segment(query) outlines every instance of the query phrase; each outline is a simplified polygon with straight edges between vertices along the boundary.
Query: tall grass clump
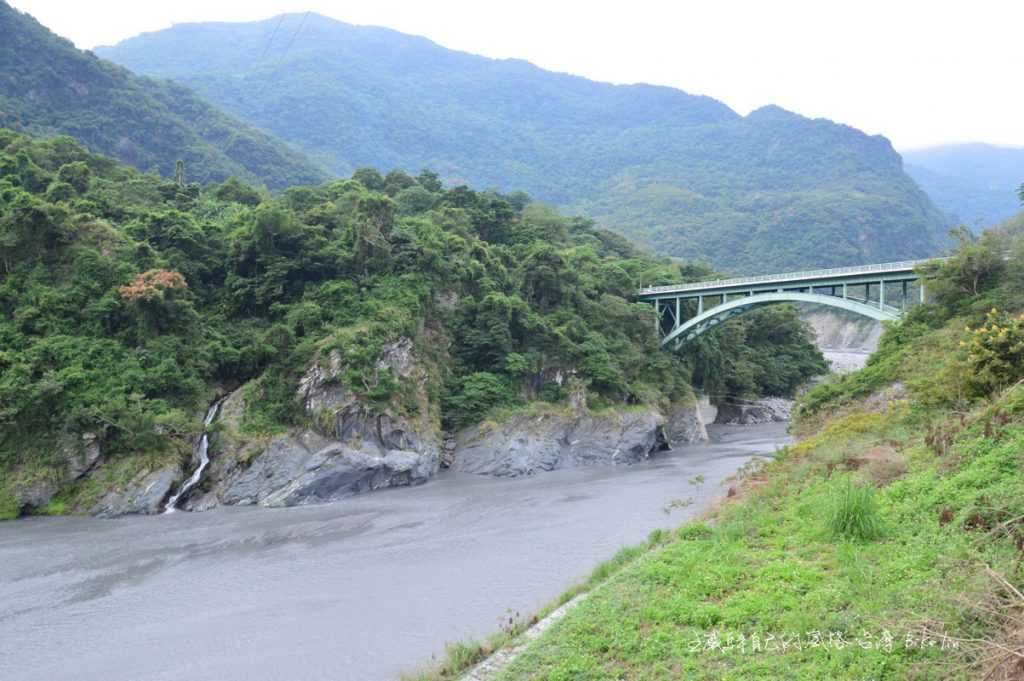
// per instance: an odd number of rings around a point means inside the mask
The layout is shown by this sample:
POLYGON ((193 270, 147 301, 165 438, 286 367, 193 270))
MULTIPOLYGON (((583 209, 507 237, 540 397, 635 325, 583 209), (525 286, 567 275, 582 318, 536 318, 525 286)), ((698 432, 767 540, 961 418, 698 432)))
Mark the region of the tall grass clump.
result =
POLYGON ((869 542, 882 536, 883 527, 875 497, 875 489, 867 485, 855 485, 852 480, 847 480, 846 484, 834 493, 828 523, 833 536, 869 542))

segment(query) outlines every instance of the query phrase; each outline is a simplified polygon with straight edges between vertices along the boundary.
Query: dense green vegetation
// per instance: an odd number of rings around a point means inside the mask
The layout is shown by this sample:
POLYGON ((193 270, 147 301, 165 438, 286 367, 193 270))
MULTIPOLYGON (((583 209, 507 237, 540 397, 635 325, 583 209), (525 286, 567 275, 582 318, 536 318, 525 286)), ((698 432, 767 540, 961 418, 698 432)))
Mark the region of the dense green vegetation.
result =
POLYGON ((1016 192, 1024 175, 1024 149, 1004 147, 978 143, 939 146, 902 152, 907 173, 926 191, 939 208, 975 230, 996 225, 1014 215, 1019 209, 1016 192))
MULTIPOLYGON (((691 364, 658 349, 652 309, 632 300, 640 281, 684 278, 709 271, 644 256, 618 235, 598 229, 586 218, 567 218, 521 194, 507 196, 460 187, 445 190, 434 173, 409 174, 361 169, 350 179, 287 190, 276 198, 233 179, 205 186, 168 181, 89 153, 66 136, 43 141, 0 129, 0 466, 10 485, 55 473, 63 465, 60 443, 83 432, 95 434, 108 461, 166 452, 176 457, 212 396, 253 380, 246 427, 262 433, 302 422, 296 395, 297 381, 313 360, 337 349, 344 363, 345 388, 367 402, 398 413, 419 413, 439 425, 455 426, 534 401, 562 402, 575 390, 585 389, 592 407, 639 403, 656 404, 690 396, 691 364), (403 338, 413 341, 413 351, 430 372, 425 405, 398 377, 376 365, 383 346, 403 338)), ((779 353, 779 361, 756 376, 713 358, 702 363, 700 381, 718 381, 743 391, 785 392, 820 368, 821 360, 789 312, 763 316, 750 352, 779 353), (794 370, 791 357, 813 358, 794 370)))
POLYGON ((902 170, 901 161, 887 140, 824 120, 811 120, 769 106, 742 118, 720 102, 669 88, 644 85, 616 86, 544 71, 520 60, 493 60, 445 49, 427 40, 380 28, 351 26, 316 15, 293 14, 254 23, 181 24, 96 51, 136 72, 183 81, 234 114, 286 140, 342 176, 361 166, 407 169, 433 168, 449 183, 522 191, 571 211, 586 214, 662 254, 709 262, 721 269, 748 272, 887 261, 935 254, 944 244, 945 219, 902 170))
POLYGON ((693 382, 701 387, 702 392, 717 399, 740 398, 755 395, 791 396, 811 376, 827 374, 828 367, 819 350, 811 343, 812 335, 793 306, 779 305, 749 312, 695 339, 687 348, 686 353, 693 368, 693 382))
POLYGON ((0 126, 39 135, 67 134, 88 145, 94 151, 110 155, 143 170, 156 170, 166 177, 174 177, 176 161, 184 160, 188 178, 202 182, 219 181, 235 176, 275 189, 321 181, 326 172, 284 144, 221 112, 181 84, 135 76, 123 68, 83 51, 0 0, 0 126))
MULTIPOLYGON (((886 331, 881 348, 865 370, 814 389, 802 402, 796 427, 803 439, 768 462, 749 467, 735 484, 735 494, 707 519, 656 535, 644 546, 623 553, 610 577, 591 587, 589 595, 495 678, 501 679, 916 679, 1019 678, 1022 639, 1024 506, 1024 222, 1024 216, 976 240, 964 232, 955 258, 928 269, 933 302, 886 331)), ((481 647, 464 642, 460 658, 467 664, 482 657, 481 647)), ((452 665, 427 678, 451 678, 452 665)))

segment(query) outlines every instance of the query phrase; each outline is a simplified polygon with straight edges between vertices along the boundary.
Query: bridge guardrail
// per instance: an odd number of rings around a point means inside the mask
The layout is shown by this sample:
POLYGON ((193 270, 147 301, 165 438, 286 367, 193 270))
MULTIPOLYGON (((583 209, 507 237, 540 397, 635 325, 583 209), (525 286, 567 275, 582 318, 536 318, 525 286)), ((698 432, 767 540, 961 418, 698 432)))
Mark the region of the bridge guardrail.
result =
POLYGON ((933 258, 927 259, 911 260, 860 266, 852 266, 826 269, 732 278, 710 281, 640 288, 640 295, 668 292, 677 292, 776 282, 823 278, 846 275, 881 273, 904 270, 911 270, 922 264, 936 260, 941 261, 948 258, 933 258))

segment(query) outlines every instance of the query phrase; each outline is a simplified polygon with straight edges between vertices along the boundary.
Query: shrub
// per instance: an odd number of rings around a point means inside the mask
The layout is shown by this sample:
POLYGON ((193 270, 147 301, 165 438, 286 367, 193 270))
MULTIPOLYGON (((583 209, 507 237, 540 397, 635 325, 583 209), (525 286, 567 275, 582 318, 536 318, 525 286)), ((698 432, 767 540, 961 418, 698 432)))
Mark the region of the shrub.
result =
POLYGON ((701 522, 693 522, 680 526, 677 532, 677 537, 682 540, 703 540, 711 538, 712 534, 712 529, 707 523, 701 522))
POLYGON ((475 372, 459 380, 457 390, 447 397, 445 406, 451 420, 457 424, 464 424, 479 420, 493 408, 509 404, 514 400, 514 392, 510 384, 504 377, 488 372, 475 372))
POLYGON ((960 343, 967 350, 969 363, 973 369, 971 383, 977 396, 987 395, 999 389, 1016 382, 1024 375, 1024 314, 1013 317, 994 308, 989 311, 982 326, 972 330, 968 328, 968 339, 960 343))
POLYGON ((6 488, 0 488, 0 520, 5 520, 17 518, 20 514, 20 504, 13 494, 6 488))
POLYGON ((855 485, 851 480, 847 480, 846 484, 833 495, 831 512, 829 518, 829 527, 834 537, 842 537, 862 541, 868 541, 879 538, 882 534, 882 525, 877 506, 874 489, 866 485, 855 485))

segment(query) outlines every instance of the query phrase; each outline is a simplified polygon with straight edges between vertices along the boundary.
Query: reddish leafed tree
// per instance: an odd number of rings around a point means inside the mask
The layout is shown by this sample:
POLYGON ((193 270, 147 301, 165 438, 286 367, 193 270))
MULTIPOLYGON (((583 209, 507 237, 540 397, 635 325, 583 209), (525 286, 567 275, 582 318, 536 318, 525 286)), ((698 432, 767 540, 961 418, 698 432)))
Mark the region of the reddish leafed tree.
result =
POLYGON ((142 300, 147 301, 162 298, 165 291, 177 289, 187 289, 187 284, 184 278, 179 272, 162 269, 155 269, 138 274, 130 284, 120 287, 119 292, 122 299, 131 301, 142 300))

